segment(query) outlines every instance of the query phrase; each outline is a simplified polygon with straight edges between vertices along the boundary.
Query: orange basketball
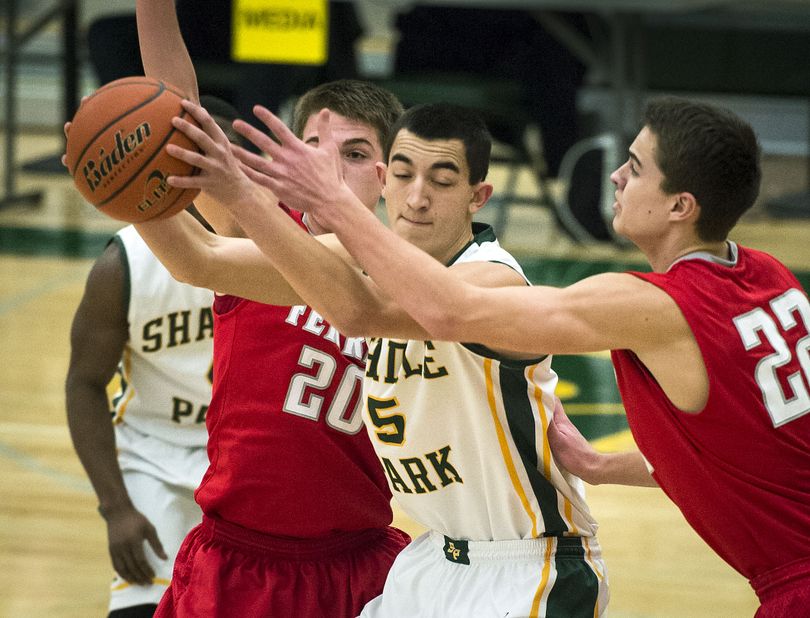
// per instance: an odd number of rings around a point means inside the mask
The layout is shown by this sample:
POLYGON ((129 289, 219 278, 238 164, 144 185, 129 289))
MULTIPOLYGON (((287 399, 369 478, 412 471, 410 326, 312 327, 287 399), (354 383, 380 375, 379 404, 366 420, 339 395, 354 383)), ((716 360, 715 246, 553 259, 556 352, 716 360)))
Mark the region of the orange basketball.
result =
POLYGON ((168 155, 164 145, 171 143, 197 151, 196 145, 171 125, 171 118, 180 116, 196 124, 181 105, 183 95, 171 85, 148 77, 137 76, 124 78, 108 83, 84 100, 73 118, 66 145, 66 163, 75 185, 83 196, 99 210, 110 217, 132 223, 170 216, 187 207, 198 194, 198 190, 180 189, 167 185, 166 178, 171 175, 194 175, 198 169, 168 155))

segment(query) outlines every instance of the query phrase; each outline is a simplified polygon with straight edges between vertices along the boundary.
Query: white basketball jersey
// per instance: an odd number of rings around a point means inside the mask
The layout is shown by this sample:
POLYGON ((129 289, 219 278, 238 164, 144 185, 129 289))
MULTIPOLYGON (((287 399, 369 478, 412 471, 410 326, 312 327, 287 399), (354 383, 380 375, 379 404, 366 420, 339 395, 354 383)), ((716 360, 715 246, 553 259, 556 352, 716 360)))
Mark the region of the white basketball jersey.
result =
MULTIPOLYGON (((594 536, 597 527, 584 500, 584 484, 580 479, 560 471, 550 453, 546 432, 553 410, 557 377, 551 368, 551 356, 522 362, 503 358, 479 345, 432 341, 370 339, 366 376, 366 425, 396 500, 414 520, 451 538, 483 541, 525 539, 546 535, 594 536)), ((499 245, 490 226, 474 225, 474 241, 450 263, 481 261, 504 263, 523 275, 517 261, 499 245)))
POLYGON ((127 299, 129 336, 119 368, 121 387, 113 399, 115 424, 125 423, 142 433, 182 446, 204 446, 207 439, 205 416, 211 398, 213 318, 212 314, 213 292, 177 282, 149 249, 132 225, 117 232, 114 239, 122 249, 128 274, 127 299))

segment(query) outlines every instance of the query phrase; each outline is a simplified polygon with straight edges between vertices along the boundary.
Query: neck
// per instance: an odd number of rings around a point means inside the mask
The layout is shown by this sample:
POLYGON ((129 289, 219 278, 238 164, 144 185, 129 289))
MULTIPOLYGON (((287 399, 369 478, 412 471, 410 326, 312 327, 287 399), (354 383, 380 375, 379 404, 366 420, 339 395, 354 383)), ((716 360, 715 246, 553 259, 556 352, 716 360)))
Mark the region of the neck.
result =
POLYGON ((711 242, 702 241, 694 233, 686 234, 671 233, 663 237, 650 238, 648 243, 636 242, 639 249, 644 253, 654 272, 665 272, 679 259, 691 253, 704 252, 722 259, 730 259, 729 247, 726 240, 711 242))
POLYGON ((714 243, 709 243, 701 242, 686 246, 677 251, 672 253, 668 258, 660 260, 656 263, 650 260, 650 262, 656 272, 664 272, 670 268, 675 262, 687 255, 700 252, 709 254, 721 259, 726 260, 730 259, 730 251, 726 240, 714 243))
POLYGON ((466 233, 459 237, 456 242, 448 246, 447 250, 438 255, 433 255, 433 257, 443 264, 447 265, 451 259, 457 255, 460 252, 473 240, 474 236, 470 228, 469 232, 466 233))

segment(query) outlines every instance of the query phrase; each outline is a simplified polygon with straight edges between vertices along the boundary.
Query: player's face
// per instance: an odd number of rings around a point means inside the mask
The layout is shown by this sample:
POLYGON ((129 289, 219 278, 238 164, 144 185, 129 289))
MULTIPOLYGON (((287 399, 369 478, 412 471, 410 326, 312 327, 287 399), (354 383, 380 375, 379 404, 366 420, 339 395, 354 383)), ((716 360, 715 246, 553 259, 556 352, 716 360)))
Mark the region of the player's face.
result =
POLYGON ((656 163, 655 152, 657 141, 655 136, 646 126, 640 132, 629 148, 630 155, 627 161, 611 174, 611 180, 616 185, 613 226, 615 231, 638 244, 657 237, 666 229, 669 212, 678 196, 665 193, 660 187, 665 177, 656 163))
MULTIPOLYGON (((357 197, 371 210, 375 209, 380 197, 381 185, 376 169, 377 162, 382 161, 382 148, 376 130, 368 125, 358 121, 349 119, 336 113, 331 113, 331 128, 334 139, 340 149, 344 180, 357 197)), ((303 139, 306 143, 318 145, 317 114, 310 116, 304 128, 303 139)))
POLYGON ((491 185, 469 183, 469 171, 464 144, 459 140, 425 140, 404 129, 397 134, 391 148, 383 192, 390 226, 395 233, 419 247, 443 263, 448 261, 471 240, 471 216, 483 206, 491 191, 491 185))

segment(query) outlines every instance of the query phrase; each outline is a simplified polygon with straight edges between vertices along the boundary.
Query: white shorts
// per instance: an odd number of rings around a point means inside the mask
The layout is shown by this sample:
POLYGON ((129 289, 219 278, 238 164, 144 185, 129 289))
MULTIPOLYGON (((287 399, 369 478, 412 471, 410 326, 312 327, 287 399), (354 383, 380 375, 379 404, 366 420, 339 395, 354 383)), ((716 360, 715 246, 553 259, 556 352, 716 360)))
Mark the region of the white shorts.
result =
POLYGON ((118 449, 118 459, 126 488, 135 507, 154 525, 168 559, 162 560, 156 556, 148 543, 144 542, 146 556, 155 573, 152 586, 131 585, 116 574, 111 585, 109 611, 144 604, 157 604, 168 586, 171 578, 175 557, 182 541, 191 529, 201 522, 202 514, 192 495, 208 466, 206 447, 185 447, 172 444, 141 433, 126 425, 116 426, 116 442, 118 449))
POLYGON ((433 530, 417 538, 399 554, 387 578, 382 595, 368 603, 361 614, 361 618, 440 618, 504 618, 537 617, 560 618, 592 618, 605 614, 609 596, 606 572, 598 543, 594 538, 544 538, 529 540, 482 542, 453 541, 433 530))

